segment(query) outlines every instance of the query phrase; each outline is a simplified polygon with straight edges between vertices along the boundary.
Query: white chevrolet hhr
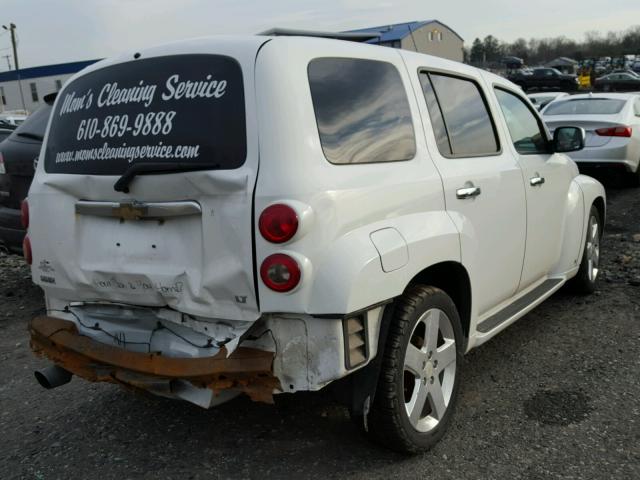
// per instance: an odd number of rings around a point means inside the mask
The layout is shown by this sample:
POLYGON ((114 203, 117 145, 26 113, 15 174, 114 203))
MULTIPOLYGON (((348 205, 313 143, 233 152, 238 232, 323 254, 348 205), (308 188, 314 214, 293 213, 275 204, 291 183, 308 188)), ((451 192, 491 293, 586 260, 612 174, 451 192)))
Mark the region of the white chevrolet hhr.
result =
POLYGON ((284 35, 203 38, 125 54, 94 64, 73 77, 58 95, 22 218, 29 232, 23 247, 35 282, 45 290, 47 313, 30 322, 31 348, 54 363, 35 375, 47 389, 62 385, 75 375, 90 381, 110 382, 210 407, 243 393, 258 401, 273 401, 273 394, 318 390, 332 383, 363 430, 392 449, 414 452, 429 448, 444 434, 456 404, 462 355, 499 333, 571 280, 575 289, 591 293, 598 275, 600 238, 605 217, 605 192, 598 182, 580 173, 565 153, 584 147, 583 129, 557 126, 552 139, 533 106, 516 86, 502 78, 465 65, 425 55, 343 40, 284 35))

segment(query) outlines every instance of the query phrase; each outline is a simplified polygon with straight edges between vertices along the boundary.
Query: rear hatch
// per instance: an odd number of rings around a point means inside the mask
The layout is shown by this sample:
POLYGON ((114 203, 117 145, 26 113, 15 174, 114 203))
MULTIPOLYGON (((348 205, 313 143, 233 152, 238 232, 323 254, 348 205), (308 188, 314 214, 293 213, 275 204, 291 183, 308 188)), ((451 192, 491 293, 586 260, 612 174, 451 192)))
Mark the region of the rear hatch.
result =
POLYGON ((253 321, 259 317, 254 278, 252 216, 252 198, 258 168, 257 129, 254 118, 254 67, 257 51, 265 39, 257 38, 196 40, 142 52, 98 63, 72 79, 57 98, 35 180, 29 194, 31 217, 29 233, 33 250, 33 278, 51 297, 72 302, 104 301, 135 305, 172 308, 184 313, 205 318, 253 321))

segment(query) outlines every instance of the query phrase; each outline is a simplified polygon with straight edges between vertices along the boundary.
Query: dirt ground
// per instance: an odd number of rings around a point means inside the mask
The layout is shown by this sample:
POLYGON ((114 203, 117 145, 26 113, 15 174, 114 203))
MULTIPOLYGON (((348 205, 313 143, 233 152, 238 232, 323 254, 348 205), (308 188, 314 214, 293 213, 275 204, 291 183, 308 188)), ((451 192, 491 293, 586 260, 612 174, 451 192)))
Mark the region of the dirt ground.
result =
POLYGON ((32 372, 47 363, 34 357, 28 347, 27 322, 44 307, 41 291, 32 285, 27 268, 19 258, 0 255, 0 479, 89 479, 169 478, 182 479, 219 478, 386 478, 393 477, 450 479, 640 479, 640 189, 608 188, 609 215, 603 245, 602 277, 596 294, 578 298, 563 290, 494 339, 465 357, 460 400, 450 431, 433 451, 410 458, 385 451, 363 440, 348 419, 347 412, 322 394, 279 395, 275 406, 256 404, 241 398, 209 411, 184 403, 133 394, 112 385, 87 383, 79 379, 49 392, 36 385, 32 372))

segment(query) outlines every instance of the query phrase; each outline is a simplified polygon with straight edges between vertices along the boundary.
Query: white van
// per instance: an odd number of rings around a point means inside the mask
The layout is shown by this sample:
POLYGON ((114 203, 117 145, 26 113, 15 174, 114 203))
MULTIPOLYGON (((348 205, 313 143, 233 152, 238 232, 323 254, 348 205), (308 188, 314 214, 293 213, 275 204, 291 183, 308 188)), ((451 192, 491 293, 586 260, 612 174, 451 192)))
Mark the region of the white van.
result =
POLYGON ((59 93, 23 215, 28 232, 24 248, 35 282, 45 290, 47 312, 30 323, 32 348, 56 365, 35 374, 42 385, 51 388, 68 382, 72 374, 91 381, 111 382, 211 407, 244 392, 256 401, 272 401, 274 394, 318 390, 333 383, 361 427, 390 448, 416 452, 430 447, 445 433, 459 387, 461 356, 499 333, 573 278, 575 287, 592 292, 598 274, 599 242, 605 217, 605 193, 599 182, 579 174, 575 165, 563 152, 583 148, 584 132, 578 128, 557 128, 553 140, 522 91, 507 80, 459 63, 395 49, 339 40, 296 36, 200 38, 123 55, 96 63, 74 76, 59 93))

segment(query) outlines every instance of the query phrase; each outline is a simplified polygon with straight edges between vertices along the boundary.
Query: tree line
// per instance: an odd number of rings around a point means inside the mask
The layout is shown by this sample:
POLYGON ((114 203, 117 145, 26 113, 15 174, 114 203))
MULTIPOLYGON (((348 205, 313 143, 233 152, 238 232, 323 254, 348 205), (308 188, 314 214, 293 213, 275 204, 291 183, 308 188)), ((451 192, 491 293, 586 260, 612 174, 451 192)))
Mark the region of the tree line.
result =
POLYGON ((542 64, 561 56, 573 58, 578 61, 594 58, 606 57, 620 57, 627 54, 640 55, 640 26, 636 26, 622 32, 610 32, 604 35, 596 31, 586 32, 584 40, 578 41, 562 36, 554 38, 538 39, 528 39, 520 38, 510 43, 501 41, 492 35, 488 35, 484 40, 477 38, 473 41, 471 48, 465 48, 466 61, 474 65, 485 65, 493 63, 499 63, 506 56, 514 56, 523 59, 525 64, 530 65, 542 64))

